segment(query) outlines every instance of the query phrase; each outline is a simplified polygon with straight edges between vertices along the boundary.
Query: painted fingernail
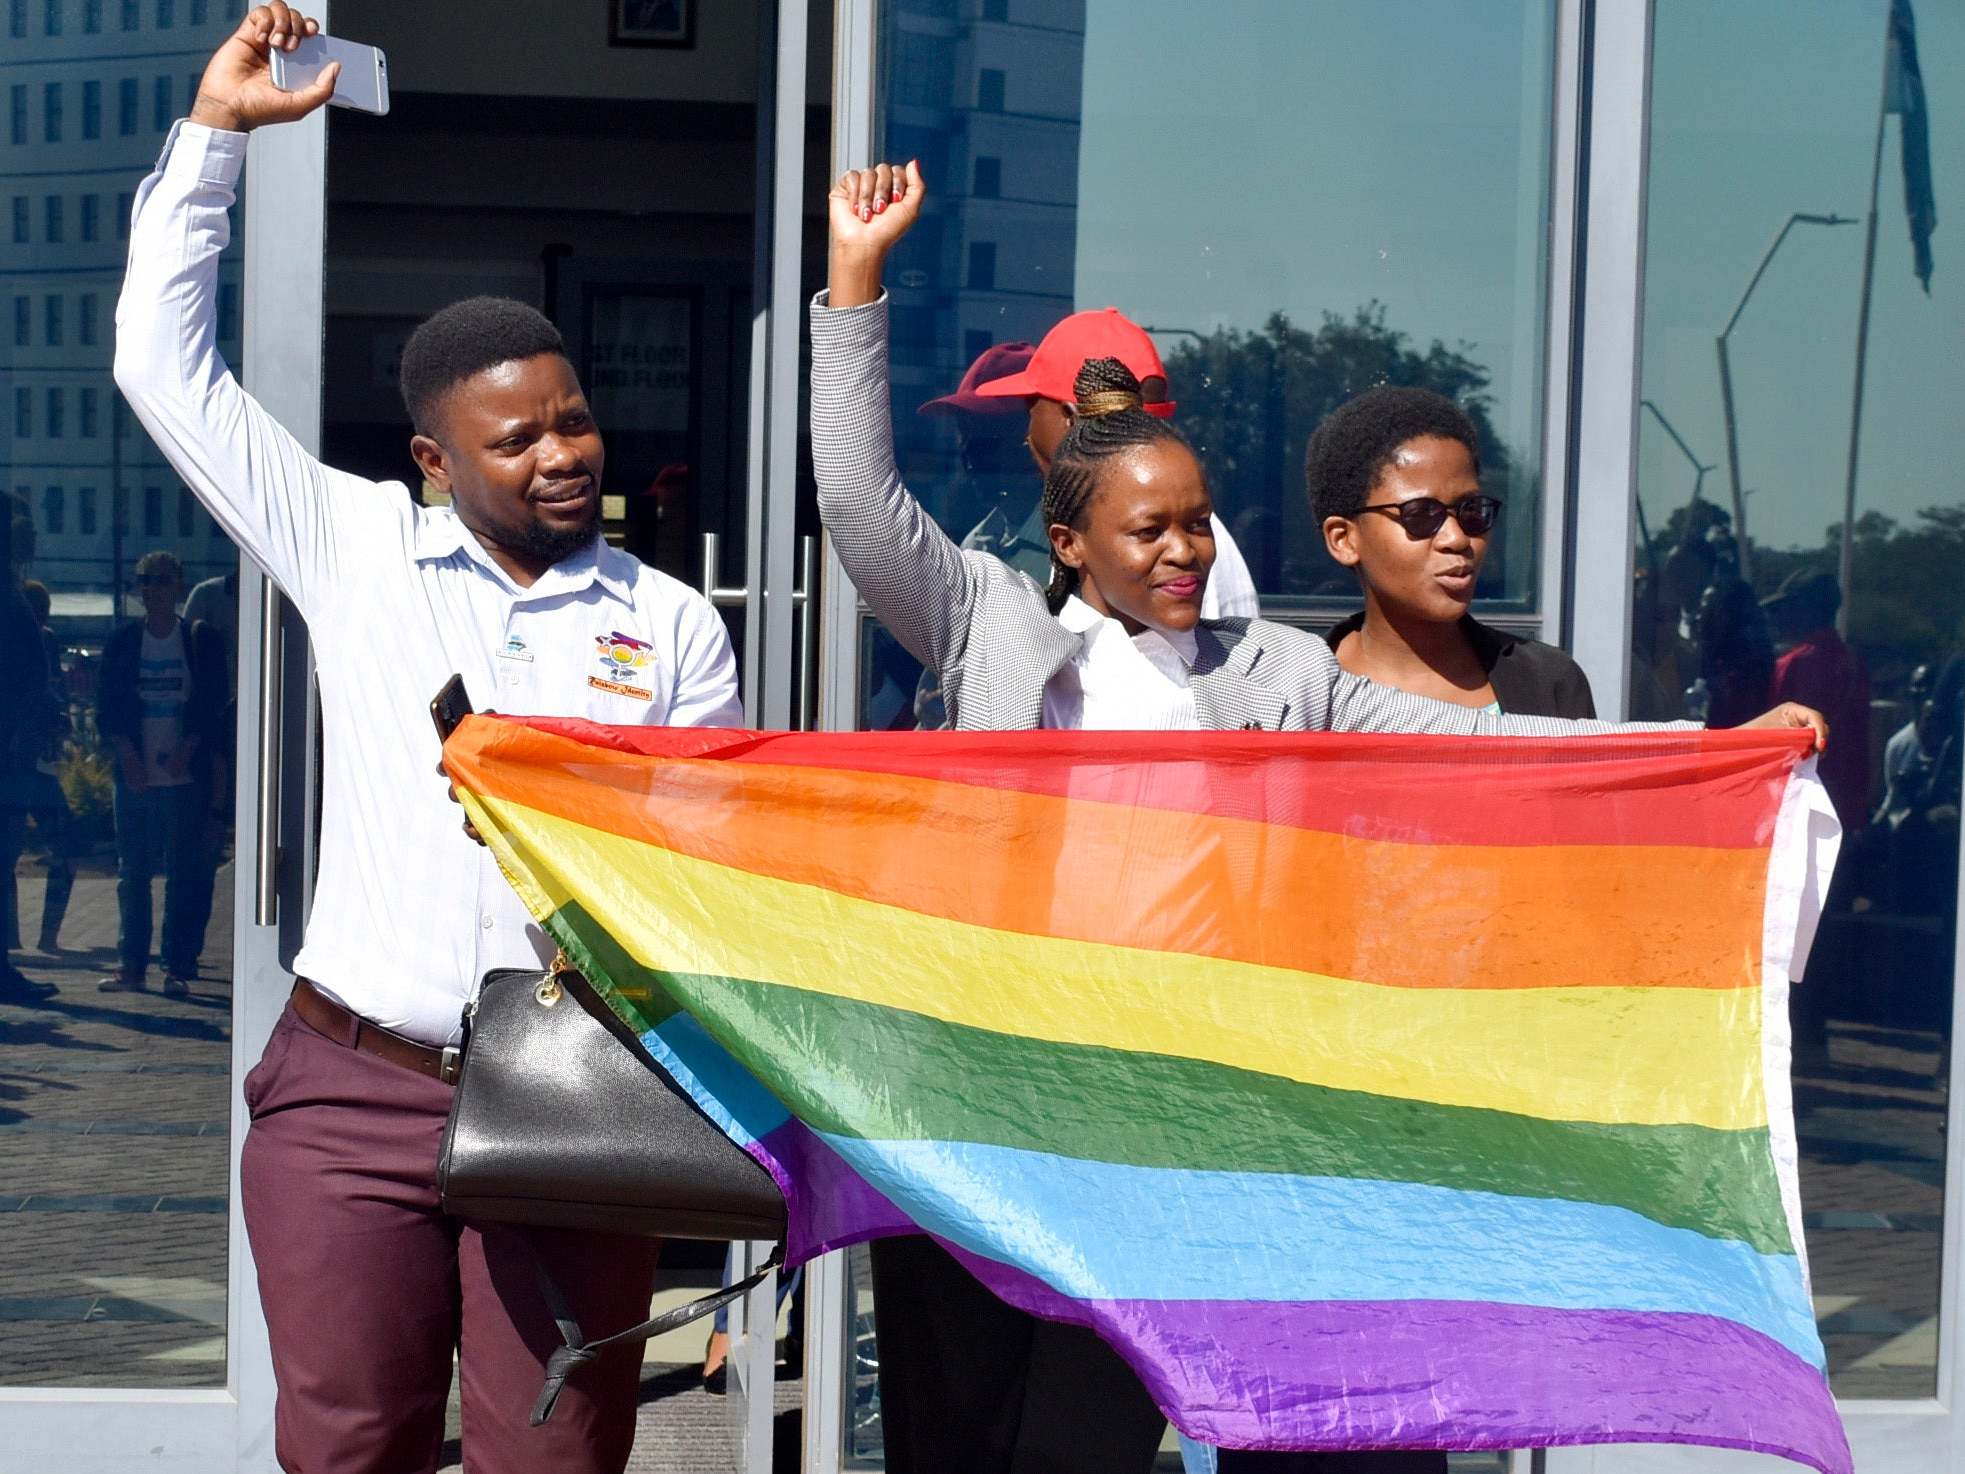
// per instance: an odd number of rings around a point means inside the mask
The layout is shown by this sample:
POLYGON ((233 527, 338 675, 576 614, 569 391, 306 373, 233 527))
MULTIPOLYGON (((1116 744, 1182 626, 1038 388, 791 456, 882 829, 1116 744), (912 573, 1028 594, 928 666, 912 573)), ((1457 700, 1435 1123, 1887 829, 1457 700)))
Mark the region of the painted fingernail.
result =
POLYGON ((878 199, 874 204, 873 209, 875 213, 884 213, 887 203, 886 199, 878 199))
POLYGON ((863 222, 870 221, 873 213, 869 208, 863 206, 860 212, 863 222))

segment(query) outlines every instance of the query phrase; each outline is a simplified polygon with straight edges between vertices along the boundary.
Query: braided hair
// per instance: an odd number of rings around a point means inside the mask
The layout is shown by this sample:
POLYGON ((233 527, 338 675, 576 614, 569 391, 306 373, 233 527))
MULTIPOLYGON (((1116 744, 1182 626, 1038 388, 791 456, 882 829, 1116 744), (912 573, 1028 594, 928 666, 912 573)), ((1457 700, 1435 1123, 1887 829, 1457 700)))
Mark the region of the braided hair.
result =
MULTIPOLYGON (((1185 437, 1168 421, 1145 412, 1140 381, 1116 358, 1086 359, 1075 379, 1072 421, 1053 458, 1043 486, 1039 512, 1046 527, 1062 524, 1080 530, 1105 461, 1122 452, 1155 443, 1170 442, 1191 449, 1185 437)), ((1080 571, 1059 562, 1053 549, 1047 602, 1054 615, 1078 588, 1080 571)))

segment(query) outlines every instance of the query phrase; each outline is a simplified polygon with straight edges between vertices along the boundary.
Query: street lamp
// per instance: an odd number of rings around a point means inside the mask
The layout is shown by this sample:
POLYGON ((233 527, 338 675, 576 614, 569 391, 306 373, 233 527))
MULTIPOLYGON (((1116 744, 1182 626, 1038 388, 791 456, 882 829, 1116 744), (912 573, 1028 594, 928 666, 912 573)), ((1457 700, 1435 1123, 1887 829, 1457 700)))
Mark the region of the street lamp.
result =
POLYGON ((1744 496, 1741 489, 1735 414, 1728 350, 1728 340, 1749 299, 1790 230, 1798 223, 1832 226, 1858 223, 1853 217, 1796 212, 1790 215, 1774 236, 1717 339, 1717 349, 1722 393, 1729 477, 1741 577, 1748 582, 1752 581, 1750 545, 1747 533, 1744 496))
MULTIPOLYGON (((1693 467, 1696 476, 1689 503, 1695 504, 1700 500, 1704 478, 1714 467, 1702 462, 1655 403, 1648 399, 1643 399, 1640 406, 1651 413, 1693 467)), ((1657 572, 1650 534, 1640 495, 1636 501, 1641 534, 1645 546, 1647 562, 1651 564, 1654 578, 1657 572)))

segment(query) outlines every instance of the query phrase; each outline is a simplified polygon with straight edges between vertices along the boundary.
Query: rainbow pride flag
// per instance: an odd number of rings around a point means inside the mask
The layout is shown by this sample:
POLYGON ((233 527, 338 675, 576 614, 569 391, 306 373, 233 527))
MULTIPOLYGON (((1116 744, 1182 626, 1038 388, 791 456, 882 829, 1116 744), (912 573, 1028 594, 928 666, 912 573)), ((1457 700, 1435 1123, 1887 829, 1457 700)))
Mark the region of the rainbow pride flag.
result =
POLYGON ((1833 852, 1833 827, 1793 734, 1676 733, 1561 740, 1250 734, 762 734, 474 717, 445 753, 475 823, 548 932, 713 1116, 776 1175, 791 1208, 791 1261, 870 1236, 926 1229, 1010 1303, 1095 1328, 1126 1357, 1183 1432, 1228 1447, 1485 1449, 1662 1440, 1762 1450, 1844 1474, 1851 1456, 1828 1389, 1803 1258, 1787 1065, 1786 991, 1800 917, 1833 852))

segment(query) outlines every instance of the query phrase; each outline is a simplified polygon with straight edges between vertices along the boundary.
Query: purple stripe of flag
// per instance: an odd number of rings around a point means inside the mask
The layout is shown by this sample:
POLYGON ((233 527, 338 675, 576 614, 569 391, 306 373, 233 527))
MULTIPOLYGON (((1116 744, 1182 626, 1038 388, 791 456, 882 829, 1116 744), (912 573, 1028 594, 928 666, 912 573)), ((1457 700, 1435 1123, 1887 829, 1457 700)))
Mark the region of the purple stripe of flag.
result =
POLYGON ((1406 1447, 1505 1449, 1592 1443, 1672 1442, 1738 1448, 1791 1458, 1829 1474, 1851 1474, 1851 1454, 1824 1377, 1769 1337, 1717 1317, 1420 1300, 1392 1302, 1085 1301, 1066 1298, 1025 1273, 949 1246, 974 1274, 1005 1300, 1037 1315, 1093 1326, 1126 1355, 1161 1405, 1185 1407, 1182 1432, 1220 1446, 1333 1450, 1406 1447), (1442 1408, 1453 1409, 1451 1440, 1438 1437, 1442 1408))
POLYGON ((856 1173, 804 1123, 792 1117, 755 1140, 748 1149, 771 1173, 786 1198, 788 1219, 787 1266, 796 1266, 827 1251, 872 1238, 920 1231, 898 1207, 856 1173))

